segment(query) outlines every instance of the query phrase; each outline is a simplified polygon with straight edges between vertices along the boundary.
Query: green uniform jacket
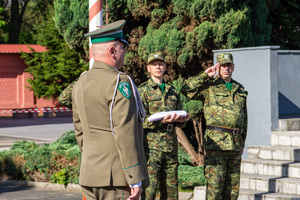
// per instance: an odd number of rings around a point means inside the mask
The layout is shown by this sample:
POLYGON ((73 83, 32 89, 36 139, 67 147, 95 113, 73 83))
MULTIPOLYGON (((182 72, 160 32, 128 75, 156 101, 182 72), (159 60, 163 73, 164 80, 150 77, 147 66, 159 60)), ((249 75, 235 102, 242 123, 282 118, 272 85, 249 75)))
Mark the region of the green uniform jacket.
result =
POLYGON ((138 118, 136 104, 131 86, 130 81, 126 75, 121 74, 119 84, 123 86, 129 84, 131 92, 126 93, 130 95, 125 97, 121 90, 117 89, 112 111, 113 130, 115 135, 114 137, 111 131, 110 120, 110 108, 115 90, 119 72, 113 67, 105 63, 95 61, 92 68, 81 77, 74 86, 72 93, 73 120, 77 142, 82 152, 81 164, 79 181, 80 185, 92 187, 119 186, 124 186, 134 184, 143 181, 143 186, 147 186, 149 182, 143 143, 143 135, 142 122, 138 118))
POLYGON ((204 138, 204 148, 208 150, 231 150, 238 151, 245 146, 245 142, 247 133, 247 109, 246 104, 247 92, 242 85, 232 79, 231 93, 226 86, 224 81, 219 78, 214 79, 209 77, 206 72, 202 73, 189 79, 183 87, 181 92, 190 99, 201 100, 204 102, 204 114, 207 125, 224 127, 227 128, 238 128, 243 130, 239 134, 235 134, 224 132, 220 132, 212 130, 206 130, 204 138))
MULTIPOLYGON (((149 116, 158 112, 176 110, 182 110, 182 106, 179 95, 175 88, 169 84, 165 83, 165 87, 163 95, 159 85, 154 82, 151 77, 149 80, 141 84, 138 89, 143 103, 146 115, 145 121, 143 125, 145 137, 147 141, 146 147, 149 148, 159 150, 165 152, 170 152, 177 148, 178 144, 177 137, 175 131, 175 127, 172 133, 167 132, 166 125, 161 123, 160 121, 150 122, 148 120, 149 116)), ((186 124, 184 123, 182 124, 176 123, 177 126, 182 127, 186 124)))

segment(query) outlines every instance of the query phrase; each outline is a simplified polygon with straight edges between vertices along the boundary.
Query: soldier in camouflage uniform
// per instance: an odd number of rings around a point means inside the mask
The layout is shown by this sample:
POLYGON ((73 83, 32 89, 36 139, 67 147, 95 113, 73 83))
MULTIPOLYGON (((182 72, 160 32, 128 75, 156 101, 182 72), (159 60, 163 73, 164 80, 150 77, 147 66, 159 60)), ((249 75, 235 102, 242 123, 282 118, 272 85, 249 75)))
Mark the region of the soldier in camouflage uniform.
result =
MULTIPOLYGON (((59 95, 58 100, 61 104, 71 109, 72 109, 72 91, 75 84, 78 80, 80 78, 75 79, 67 88, 65 88, 63 92, 59 95)), ((88 71, 83 71, 85 72, 82 72, 80 76, 81 76, 86 72, 88 71)))
POLYGON ((78 79, 78 78, 72 82, 67 88, 65 88, 63 92, 59 95, 58 100, 61 104, 71 109, 72 109, 72 90, 74 86, 78 79))
POLYGON ((144 131, 144 143, 148 169, 150 180, 150 185, 147 187, 142 195, 142 199, 151 200, 155 200, 157 188, 159 184, 160 194, 160 199, 177 200, 178 198, 178 180, 177 176, 178 166, 178 143, 175 131, 175 126, 183 127, 188 118, 188 116, 184 118, 174 115, 175 116, 167 116, 160 121, 150 122, 147 120, 150 115, 163 111, 180 110, 182 109, 179 95, 175 88, 163 81, 163 75, 166 70, 166 65, 164 57, 160 52, 149 55, 147 69, 151 77, 147 82, 141 84, 138 89, 145 109, 146 115, 145 121, 143 125, 144 131), (161 176, 161 171, 163 175, 161 176))
POLYGON ((242 85, 231 78, 234 68, 232 53, 222 53, 217 56, 217 64, 209 68, 203 72, 187 81, 186 85, 182 88, 181 92, 189 98, 201 100, 204 102, 204 114, 206 121, 206 131, 204 137, 204 146, 206 153, 204 164, 205 170, 205 175, 207 179, 207 189, 206 200, 234 200, 238 199, 239 189, 241 157, 245 144, 247 129, 247 109, 246 104, 247 92, 242 85), (219 77, 213 78, 217 71, 219 77))

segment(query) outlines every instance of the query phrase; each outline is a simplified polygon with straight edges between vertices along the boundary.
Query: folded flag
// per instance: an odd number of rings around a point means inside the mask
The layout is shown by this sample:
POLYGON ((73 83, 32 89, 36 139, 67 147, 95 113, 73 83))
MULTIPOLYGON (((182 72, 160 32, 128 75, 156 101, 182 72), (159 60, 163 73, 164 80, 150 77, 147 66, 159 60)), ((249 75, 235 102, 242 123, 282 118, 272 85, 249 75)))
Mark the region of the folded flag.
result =
POLYGON ((186 111, 182 110, 176 110, 172 111, 169 111, 159 112, 152 115, 148 118, 149 123, 150 122, 154 121, 158 121, 162 119, 166 116, 169 115, 173 116, 174 114, 178 115, 182 117, 186 117, 188 113, 186 111))

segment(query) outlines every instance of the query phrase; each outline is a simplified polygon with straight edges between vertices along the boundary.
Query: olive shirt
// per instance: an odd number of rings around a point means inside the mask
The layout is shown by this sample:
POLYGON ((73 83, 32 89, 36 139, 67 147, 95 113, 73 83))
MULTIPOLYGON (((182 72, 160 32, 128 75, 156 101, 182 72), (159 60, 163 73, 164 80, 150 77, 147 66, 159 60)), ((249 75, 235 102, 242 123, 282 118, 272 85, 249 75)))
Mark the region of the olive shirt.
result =
MULTIPOLYGON (((157 121, 151 122, 148 121, 149 116, 158 112, 176 110, 182 110, 182 106, 179 95, 176 89, 172 86, 166 83, 165 82, 164 94, 158 84, 151 78, 149 80, 141 84, 138 88, 144 107, 146 114, 145 122, 143 124, 145 139, 147 140, 146 147, 164 152, 171 152, 177 149, 178 145, 177 136, 175 132, 175 127, 174 127, 172 132, 167 132, 166 124, 162 124, 161 121, 157 121)), ((173 125, 175 126, 184 127, 186 123, 174 123, 173 125)))
POLYGON ((136 104, 129 78, 124 74, 117 71, 114 67, 102 62, 95 61, 91 69, 79 78, 72 91, 72 95, 73 121, 75 129, 76 140, 82 153, 80 173, 79 181, 80 185, 92 187, 119 186, 126 186, 138 183, 143 181, 143 186, 147 186, 149 182, 143 143, 143 134, 142 123, 138 116, 136 104), (112 119, 114 135, 112 134, 110 120, 110 109, 115 90, 116 94, 114 100, 112 112, 112 119), (116 89, 119 72, 120 74, 119 86, 127 86, 128 90, 124 93, 125 90, 120 87, 116 89))
POLYGON ((247 134, 247 109, 246 104, 247 92, 241 84, 232 79, 231 83, 231 92, 227 87, 221 78, 210 78, 206 72, 204 72, 189 79, 183 87, 181 92, 190 99, 202 100, 204 104, 204 114, 207 125, 229 128, 238 128, 242 131, 236 134, 225 132, 220 132, 213 130, 206 130, 204 137, 204 148, 208 150, 229 150, 240 151, 242 146, 244 148, 247 134))

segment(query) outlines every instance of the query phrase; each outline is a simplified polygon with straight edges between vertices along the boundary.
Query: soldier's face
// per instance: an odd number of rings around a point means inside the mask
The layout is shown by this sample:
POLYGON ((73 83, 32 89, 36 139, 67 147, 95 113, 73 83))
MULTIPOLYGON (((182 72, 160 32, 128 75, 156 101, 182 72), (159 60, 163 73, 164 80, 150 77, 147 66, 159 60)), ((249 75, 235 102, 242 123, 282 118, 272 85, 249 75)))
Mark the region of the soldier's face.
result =
POLYGON ((164 61, 160 60, 154 60, 147 65, 147 69, 151 76, 153 76, 157 78, 159 78, 163 77, 164 74, 166 70, 166 65, 164 61))
POLYGON ((226 63, 224 64, 219 67, 219 71, 218 72, 220 77, 224 80, 226 80, 231 79, 233 71, 234 71, 234 64, 230 63, 226 63))

